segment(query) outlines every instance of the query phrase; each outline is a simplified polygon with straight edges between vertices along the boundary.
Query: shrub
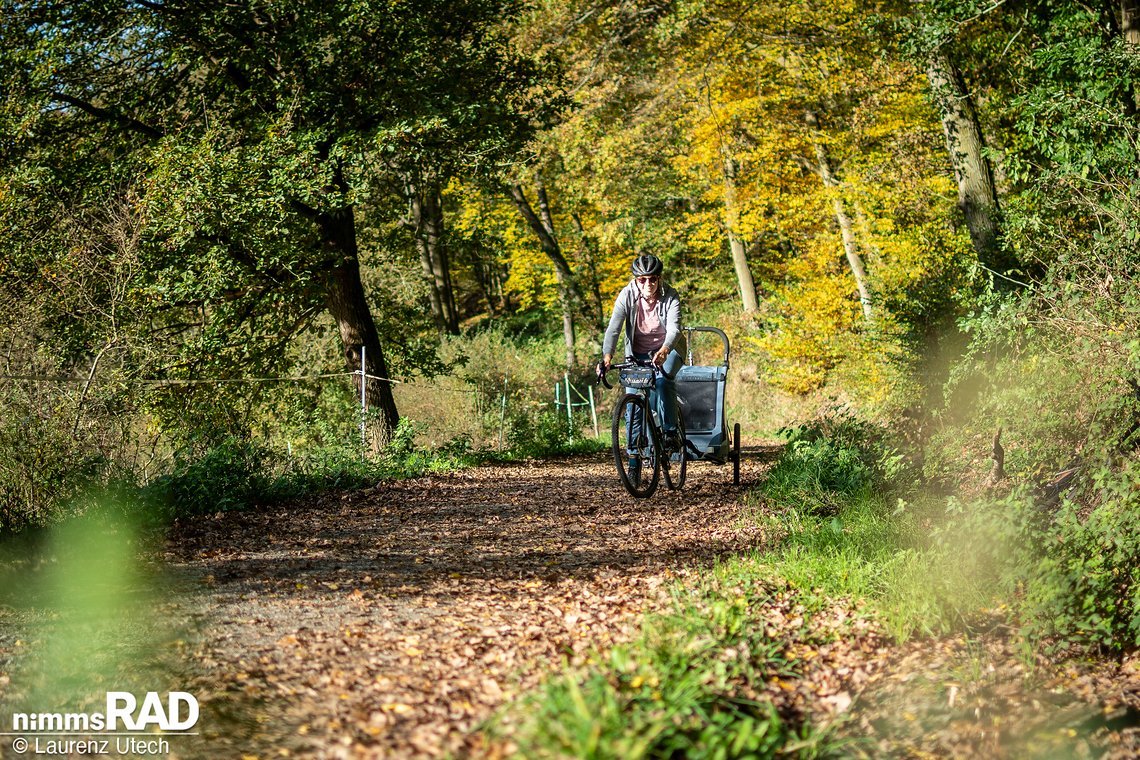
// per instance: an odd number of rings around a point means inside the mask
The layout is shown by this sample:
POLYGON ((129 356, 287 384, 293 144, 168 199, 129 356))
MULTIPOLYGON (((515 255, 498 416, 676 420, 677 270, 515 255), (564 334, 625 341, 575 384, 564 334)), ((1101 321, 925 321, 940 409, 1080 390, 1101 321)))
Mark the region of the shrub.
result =
POLYGON ((796 427, 782 429, 781 434, 789 440, 786 449, 766 481, 765 492, 782 501, 794 500, 817 504, 826 512, 836 511, 835 496, 868 495, 873 488, 884 488, 900 482, 905 465, 902 455, 888 443, 884 429, 843 410, 833 410, 823 417, 796 427))
POLYGON ((1082 498, 1063 500, 1051 527, 1041 535, 1036 565, 1028 569, 1023 607, 1030 634, 1054 638, 1057 644, 1089 646, 1119 651, 1140 645, 1140 532, 1140 464, 1130 462, 1117 472, 1105 466, 1095 471, 1082 498))
POLYGON ((251 506, 261 495, 267 494, 272 478, 266 473, 273 457, 268 450, 250 442, 230 438, 206 450, 201 456, 183 454, 176 458, 172 472, 155 480, 143 490, 144 501, 169 515, 188 515, 209 513, 251 506))
POLYGON ((886 627, 897 638, 948 631, 994 601, 995 593, 1013 588, 1014 567, 1008 562, 1021 525, 1009 509, 967 509, 957 501, 924 494, 911 487, 913 470, 889 442, 883 428, 847 413, 834 413, 788 432, 790 443, 762 489, 773 507, 762 518, 769 533, 779 540, 767 554, 775 575, 786 579, 803 592, 825 598, 844 597, 867 600, 886 627))
POLYGON ((66 512, 72 502, 103 481, 110 467, 107 459, 86 436, 73 434, 69 420, 63 419, 58 410, 36 405, 35 400, 10 389, 0 400, 5 412, 0 418, 0 533, 48 524, 66 512))

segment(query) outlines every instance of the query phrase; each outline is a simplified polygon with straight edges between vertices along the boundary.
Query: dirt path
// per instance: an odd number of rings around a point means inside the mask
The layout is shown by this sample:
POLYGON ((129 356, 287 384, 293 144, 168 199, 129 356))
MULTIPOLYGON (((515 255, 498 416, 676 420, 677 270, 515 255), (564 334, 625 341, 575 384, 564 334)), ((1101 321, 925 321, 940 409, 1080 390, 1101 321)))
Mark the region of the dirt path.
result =
POLYGON ((199 584, 208 634, 194 656, 204 673, 196 687, 203 705, 203 742, 214 752, 236 756, 284 749, 323 756, 404 757, 476 752, 471 729, 501 704, 588 647, 626 637, 643 612, 663 602, 661 587, 671 578, 698 570, 719 555, 757 546, 760 534, 743 513, 739 495, 762 475, 769 451, 744 462, 741 487, 732 487, 730 468, 696 464, 682 493, 662 491, 649 500, 634 500, 622 491, 605 456, 483 467, 464 472, 399 482, 261 512, 234 513, 186 522, 170 534, 166 560, 199 584))
MULTIPOLYGON (((68 640, 105 629, 95 651, 109 660, 92 682, 120 689, 189 690, 202 704, 201 736, 172 741, 172 758, 495 756, 473 728, 512 698, 587 650, 629 637, 645 612, 665 606, 669 581, 698 575, 718 557, 758 547, 763 539, 740 497, 762 477, 773 452, 746 460, 742 487, 731 487, 729 469, 697 464, 684 491, 636 501, 622 492, 606 456, 483 467, 460 473, 409 480, 257 511, 198 517, 173 527, 142 605, 148 613, 112 626, 79 621, 68 640), (138 685, 124 677, 123 667, 134 669, 138 685)), ((837 599, 834 611, 814 615, 815 625, 838 624, 812 651, 788 650, 802 676, 793 682, 776 679, 762 690, 788 716, 806 715, 823 724, 842 713, 840 730, 855 757, 1137 756, 1140 752, 1140 658, 1056 670, 1043 660, 1032 666, 1000 632, 971 640, 957 636, 893 647, 859 618, 860 629, 837 623, 852 610, 837 599)), ((0 706, 22 704, 34 690, 34 672, 15 669, 19 662, 51 660, 50 635, 58 615, 39 602, 7 607, 0 596, 0 706)), ((780 592, 756 620, 795 649, 795 621, 803 617, 794 595, 780 592)), ((23 572, 29 583, 55 562, 47 553, 23 572)), ((74 705, 34 698, 31 705, 74 705)))
MULTIPOLYGON (((496 756, 474 728, 498 708, 587 650, 629 637, 645 612, 664 607, 670 580, 693 580, 719 556, 747 551, 763 541, 756 522, 742 505, 742 492, 760 480, 774 451, 746 460, 742 487, 731 487, 729 469, 697 464, 684 491, 634 501, 621 490, 606 456, 483 467, 460 473, 416 479, 255 511, 198 517, 173 527, 154 573, 137 578, 139 601, 118 621, 61 615, 44 599, 0 595, 0 705, 75 710, 86 687, 191 692, 201 702, 200 736, 171 739, 171 758, 374 757, 496 756), (20 664, 54 664, 62 633, 71 650, 89 652, 86 679, 76 680, 80 662, 39 671, 20 664), (55 702, 36 689, 53 680, 64 691, 55 702)), ((892 646, 840 599, 811 624, 836 627, 805 650, 795 626, 804 617, 793 593, 777 592, 758 612, 757 623, 788 645, 799 679, 774 679, 760 690, 787 716, 826 725, 835 717, 852 757, 1140 757, 1140 658, 1053 667, 1046 658, 1030 662, 1002 627, 973 639, 959 635, 892 646)), ((4 576, 9 583, 36 588, 57 559, 44 550, 4 576)))

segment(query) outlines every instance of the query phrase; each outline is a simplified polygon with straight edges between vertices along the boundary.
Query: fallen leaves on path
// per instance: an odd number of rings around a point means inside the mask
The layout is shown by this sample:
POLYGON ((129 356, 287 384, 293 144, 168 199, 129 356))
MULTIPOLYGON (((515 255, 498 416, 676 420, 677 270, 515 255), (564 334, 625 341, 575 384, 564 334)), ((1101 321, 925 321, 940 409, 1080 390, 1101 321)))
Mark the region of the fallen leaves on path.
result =
MULTIPOLYGON (((694 588, 713 560, 764 545, 765 537, 740 497, 763 474, 763 460, 745 460, 743 487, 732 487, 728 469, 694 464, 686 489, 636 501, 622 492, 606 456, 483 467, 454 474, 379 484, 370 490, 329 494, 288 505, 195 518, 176 525, 169 533, 163 562, 179 576, 165 599, 140 599, 142 625, 121 621, 132 632, 117 647, 130 654, 105 667, 90 663, 106 687, 189 690, 202 703, 201 736, 172 740, 172 757, 395 757, 492 756, 499 750, 476 731, 481 722, 551 673, 634 635, 644 613, 668 609, 670 588, 694 588)), ((1027 654, 995 624, 993 632, 889 646, 856 605, 840 600, 808 613, 798 593, 775 580, 755 619, 795 667, 743 687, 749 699, 771 700, 785 718, 825 724, 837 719, 854 755, 900 757, 1139 756, 1140 750, 1140 657, 1056 666, 1027 654)), ((36 702, 37 667, 50 633, 66 620, 31 601, 29 607, 0 607, 0 703, 47 709, 85 705, 36 702)), ((38 556, 22 573, 33 581, 55 560, 38 556)), ((71 639, 95 623, 75 620, 71 639)), ((725 648, 723 658, 748 657, 749 653, 725 648)))
POLYGON ((729 468, 695 464, 685 489, 637 501, 621 491, 608 458, 596 457, 481 467, 460 473, 383 483, 372 489, 323 497, 287 507, 187 521, 169 535, 168 562, 200 577, 210 630, 198 653, 207 695, 203 730, 214 748, 242 741, 233 751, 265 748, 333 757, 407 757, 478 751, 471 731, 494 710, 567 660, 574 663, 589 649, 628 638, 645 611, 668 603, 661 589, 676 577, 699 570, 718 556, 747 550, 763 542, 759 527, 745 516, 738 496, 763 470, 761 461, 744 462, 744 486, 732 487, 729 468))
POLYGON ((853 720, 842 729, 847 736, 860 740, 852 754, 869 758, 892 757, 1017 758, 1099 757, 1130 758, 1140 756, 1140 659, 1134 653, 1119 662, 1082 660, 1075 651, 1067 658, 1054 658, 1021 645, 997 615, 984 630, 895 646, 890 662, 874 675, 853 709, 853 720))

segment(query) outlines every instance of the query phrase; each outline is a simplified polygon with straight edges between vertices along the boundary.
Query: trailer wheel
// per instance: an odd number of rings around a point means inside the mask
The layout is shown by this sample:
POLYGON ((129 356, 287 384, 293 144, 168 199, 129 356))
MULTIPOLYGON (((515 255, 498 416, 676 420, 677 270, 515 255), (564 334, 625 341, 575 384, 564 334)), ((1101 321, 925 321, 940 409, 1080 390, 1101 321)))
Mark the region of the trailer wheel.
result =
POLYGON ((733 485, 740 485, 740 462, 741 458, 740 431, 740 423, 735 423, 733 429, 733 444, 731 456, 733 467, 733 485))

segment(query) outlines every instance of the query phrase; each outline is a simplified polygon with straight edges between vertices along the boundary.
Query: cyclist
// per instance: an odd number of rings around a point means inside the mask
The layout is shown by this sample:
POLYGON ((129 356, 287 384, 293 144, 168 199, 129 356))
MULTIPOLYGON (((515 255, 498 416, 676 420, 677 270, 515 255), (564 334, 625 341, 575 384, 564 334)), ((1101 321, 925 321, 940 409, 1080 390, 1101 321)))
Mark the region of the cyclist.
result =
MULTIPOLYGON (((633 278, 617 296, 612 315, 603 340, 603 359, 597 370, 603 374, 611 365, 619 334, 624 326, 625 340, 624 350, 626 358, 632 357, 645 361, 652 360, 663 372, 657 379, 656 398, 659 411, 664 405, 664 411, 660 415, 665 433, 676 448, 681 444, 676 439, 676 388, 674 379, 683 362, 684 338, 681 329, 681 302, 677 291, 662 281, 663 265, 659 258, 651 254, 641 254, 630 263, 633 278)), ((630 421, 629 440, 638 440, 641 429, 640 414, 630 421)), ((630 457, 630 475, 637 477, 639 462, 630 457)))

